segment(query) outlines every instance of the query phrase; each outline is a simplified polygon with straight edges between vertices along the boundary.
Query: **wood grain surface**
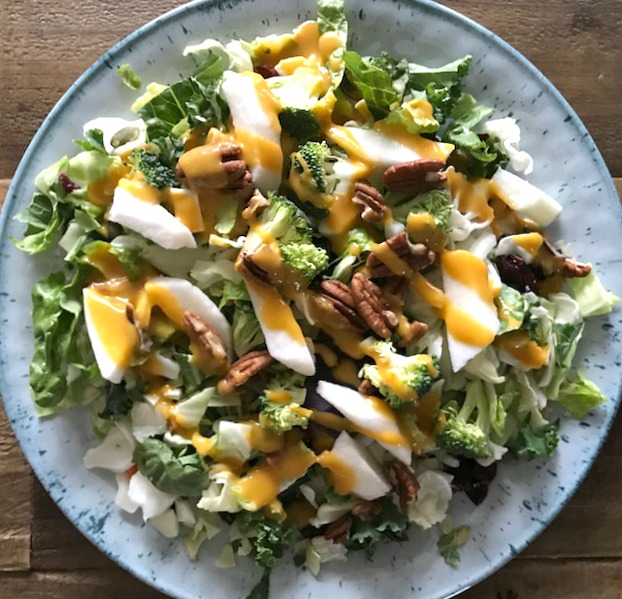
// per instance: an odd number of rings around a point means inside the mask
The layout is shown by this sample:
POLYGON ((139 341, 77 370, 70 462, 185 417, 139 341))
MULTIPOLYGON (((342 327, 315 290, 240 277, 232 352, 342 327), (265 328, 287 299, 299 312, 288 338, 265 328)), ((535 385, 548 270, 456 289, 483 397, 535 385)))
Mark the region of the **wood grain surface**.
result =
MULTIPOLYGON (((3 133, 0 140, 0 205, 9 181, 32 135, 64 91, 98 56, 138 26, 181 3, 171 0, 135 0, 127 6, 108 0, 56 0, 52 3, 33 0, 25 2, 0 2, 0 112, 3 116, 3 133)), ((497 33, 535 63, 572 104, 594 138, 613 176, 622 177, 622 79, 619 75, 622 58, 622 0, 444 0, 444 4, 472 18, 497 33)), ((39 485, 22 455, 0 405, 0 597, 31 599, 102 599, 117 595, 134 599, 155 599, 164 596, 127 574, 91 545, 64 517, 39 485)), ((622 418, 618 418, 609 438, 582 487, 549 528, 525 552, 487 580, 462 596, 466 599, 622 599, 622 510, 620 506, 622 469, 622 418)), ((616 180, 619 195, 622 191, 622 178, 616 180)))

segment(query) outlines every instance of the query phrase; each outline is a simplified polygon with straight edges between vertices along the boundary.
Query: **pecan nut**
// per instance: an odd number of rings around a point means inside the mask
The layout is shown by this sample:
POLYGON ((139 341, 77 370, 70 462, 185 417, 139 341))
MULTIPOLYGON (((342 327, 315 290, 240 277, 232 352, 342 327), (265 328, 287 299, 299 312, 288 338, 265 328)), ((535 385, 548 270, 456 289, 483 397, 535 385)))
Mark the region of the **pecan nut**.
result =
POLYGON ((232 364, 225 375, 217 384, 217 390, 220 394, 224 395, 232 393, 235 389, 243 385, 250 379, 271 364, 274 360, 270 354, 265 350, 251 352, 240 358, 232 364))
MULTIPOLYGON (((421 270, 432 264, 436 257, 435 253, 427 248, 424 244, 419 243, 413 244, 409 241, 407 233, 403 230, 402 232, 390 238, 381 244, 380 246, 386 245, 410 270, 417 271, 421 270)), ((366 264, 369 269, 372 278, 385 277, 396 275, 406 276, 408 272, 395 272, 387 265, 382 261, 382 252, 370 252, 366 264)))
POLYGON ((225 143, 215 147, 211 145, 198 146, 183 154, 176 167, 176 177, 181 184, 188 187, 193 187, 217 189, 221 189, 236 195, 241 199, 245 201, 253 194, 254 190, 252 175, 245 162, 241 158, 241 150, 238 145, 225 143), (216 151, 220 158, 222 170, 215 170, 211 167, 212 159, 209 155, 216 151), (184 170, 184 165, 187 169, 191 159, 193 163, 192 175, 188 175, 184 170), (200 168, 204 162, 205 168, 200 168))
POLYGON ((381 221, 386 216, 388 209, 384 197, 381 192, 367 181, 360 181, 355 183, 354 190, 355 192, 352 198, 352 202, 363 207, 361 216, 364 221, 372 223, 381 221))
POLYGON ((273 285, 268 273, 255 262, 251 254, 247 252, 244 252, 237 264, 237 269, 244 278, 255 282, 260 285, 268 287, 272 287, 273 285))
POLYGON ((201 318, 193 312, 187 311, 183 314, 182 320, 185 330, 190 338, 199 344, 213 360, 214 369, 216 372, 225 370, 229 366, 228 355, 228 349, 226 344, 219 334, 201 318))
POLYGON ((363 519, 367 519, 371 518, 380 514, 382 510, 382 506, 379 501, 375 500, 369 501, 364 501, 357 504, 353 507, 350 513, 354 516, 363 519))
POLYGON ((350 514, 345 514, 328 525, 324 533, 325 538, 338 544, 342 543, 347 539, 352 520, 350 514))
POLYGON ((362 379, 357 389, 360 394, 367 395, 373 395, 377 393, 376 389, 368 379, 362 379))
POLYGON ((391 337, 391 332, 398 324, 398 319, 394 312, 392 312, 379 287, 360 273, 356 273, 352 278, 351 283, 352 296, 356 304, 357 311, 372 331, 380 337, 385 339, 391 337))
POLYGON ((322 296, 328 300, 328 304, 332 306, 332 309, 351 325, 360 330, 364 330, 366 326, 364 322, 359 315, 356 304, 352 295, 352 291, 349 286, 340 281, 334 280, 326 280, 321 283, 322 296))
POLYGON ((400 501, 400 505, 403 511, 406 512, 410 504, 415 498, 420 488, 420 486, 414 474, 408 466, 397 460, 393 460, 388 464, 389 481, 398 495, 400 501))
POLYGON ((559 273, 565 278, 580 278, 585 277, 590 274, 592 267, 590 264, 580 263, 573 259, 568 257, 564 257, 559 266, 559 273))
POLYGON ((401 163, 393 165, 385 170, 383 176, 384 183, 386 188, 391 191, 401 193, 409 193, 416 194, 443 187, 447 179, 446 174, 440 171, 445 166, 445 162, 441 160, 425 158, 401 163))
POLYGON ((400 347, 406 347, 422 338, 427 333, 429 329, 428 325, 422 322, 416 320, 398 327, 399 340, 397 344, 400 347))

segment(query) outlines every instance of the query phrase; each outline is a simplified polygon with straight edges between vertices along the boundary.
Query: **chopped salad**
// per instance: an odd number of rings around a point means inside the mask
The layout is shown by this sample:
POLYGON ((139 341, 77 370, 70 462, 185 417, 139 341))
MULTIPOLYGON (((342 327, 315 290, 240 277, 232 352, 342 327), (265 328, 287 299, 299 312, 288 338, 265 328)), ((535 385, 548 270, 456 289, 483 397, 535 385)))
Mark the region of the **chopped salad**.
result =
POLYGON ((405 540, 409 526, 436 530, 440 554, 454 567, 471 531, 447 515, 453 493, 465 492, 476 505, 484 500, 499 460, 545 458, 556 450, 561 412, 580 418, 606 400, 596 385, 571 366, 587 317, 609 312, 619 299, 604 289, 590 265, 576 260, 544 232, 563 206, 523 178, 534 169, 531 156, 520 148, 520 129, 512 117, 497 116, 465 90, 471 56, 440 66, 426 66, 390 55, 364 56, 346 47, 347 23, 341 0, 319 0, 317 20, 304 22, 291 33, 223 44, 213 39, 185 48, 189 76, 172 84, 143 83, 129 64, 118 69, 121 82, 141 92, 132 106, 135 120, 103 115, 85 124, 79 154, 62 158, 37 176, 35 198, 19 217, 28 227, 16 246, 32 255, 57 246, 64 254, 64 268, 36 284, 32 293, 35 350, 30 370, 30 389, 41 417, 87 405, 99 442, 84 456, 85 467, 109 470, 116 476, 118 508, 141 517, 168 538, 181 537, 191 559, 198 559, 201 546, 216 536, 223 548, 216 565, 232 568, 242 556, 251 556, 265 572, 252 596, 267 596, 270 570, 291 547, 294 561, 317 575, 321 565, 361 550, 369 557, 379 543, 405 540))

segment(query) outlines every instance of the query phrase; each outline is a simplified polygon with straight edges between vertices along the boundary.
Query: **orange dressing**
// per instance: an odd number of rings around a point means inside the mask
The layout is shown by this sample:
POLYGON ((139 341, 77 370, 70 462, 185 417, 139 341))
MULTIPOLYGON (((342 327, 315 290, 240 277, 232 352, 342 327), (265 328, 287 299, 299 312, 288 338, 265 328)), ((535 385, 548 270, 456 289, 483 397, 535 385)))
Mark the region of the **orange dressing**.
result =
POLYGON ((506 352, 528 369, 539 369, 547 363, 549 352, 548 346, 540 346, 528 336, 527 332, 522 330, 517 330, 502 335, 496 342, 498 347, 506 352))
POLYGON ((331 482, 337 494, 342 495, 346 495, 351 494, 356 483, 356 476, 352 468, 337 454, 333 451, 325 451, 319 456, 317 461, 321 466, 329 471, 331 482))
POLYGON ((114 191, 118 184, 119 180, 128 175, 131 169, 123 163, 115 163, 110 168, 106 177, 98 181, 93 181, 88 184, 86 197, 89 201, 94 204, 105 207, 111 204, 113 199, 114 191))
POLYGON ((494 212, 488 202, 494 194, 496 185, 491 181, 484 179, 480 179, 470 182, 465 175, 456 171, 452 166, 446 170, 447 180, 447 184, 452 197, 458 201, 458 207, 461 212, 465 214, 470 212, 476 215, 481 222, 491 221, 494 216, 494 212))

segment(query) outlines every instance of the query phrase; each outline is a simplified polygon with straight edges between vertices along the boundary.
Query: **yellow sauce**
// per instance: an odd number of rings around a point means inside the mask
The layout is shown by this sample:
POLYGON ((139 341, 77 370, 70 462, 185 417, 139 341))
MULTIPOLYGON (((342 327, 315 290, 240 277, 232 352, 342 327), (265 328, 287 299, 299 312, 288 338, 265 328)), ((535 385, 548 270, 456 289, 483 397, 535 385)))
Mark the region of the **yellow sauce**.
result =
POLYGON ((331 371, 333 376, 336 381, 350 385, 356 388, 360 384, 360 380, 358 376, 359 366, 352 360, 346 358, 342 358, 331 371))
POLYGON ((157 188, 145 182, 141 177, 131 179, 123 178, 118 181, 118 187, 126 191, 137 199, 147 203, 156 205, 161 203, 162 199, 162 192, 157 188))
POLYGON ((488 202, 494 194, 495 190, 495 185, 492 181, 484 179, 478 179, 471 182, 462 174, 458 172, 452 167, 446 170, 447 178, 447 184, 452 197, 458 201, 458 207, 460 211, 465 214, 470 212, 476 215, 481 222, 487 222, 492 220, 494 216, 494 212, 488 202))
POLYGON ((486 263, 476 256, 464 250, 456 250, 444 252, 441 257, 441 264, 443 271, 453 279, 459 282, 473 291, 485 302, 491 306, 494 296, 489 284, 488 275, 488 269, 486 263))
POLYGON ((127 176, 131 169, 123 163, 116 163, 111 166, 106 177, 98 181, 94 181, 88 184, 86 196, 89 201, 94 204, 105 207, 111 204, 113 199, 114 191, 120 179, 127 176))
POLYGON ((193 233, 197 233, 204 230, 204 223, 199 203, 198 197, 189 190, 176 188, 170 188, 166 191, 166 195, 172 206, 172 211, 176 218, 193 233))
POLYGON ((409 132, 399 125, 388 124, 382 121, 377 121, 372 129, 381 133, 416 153, 422 158, 438 159, 445 161, 454 149, 452 144, 437 142, 409 132))
POLYGON ((356 476, 352 468, 337 454, 333 451, 325 451, 319 456, 317 461, 321 466, 329 471, 331 482, 337 494, 342 495, 348 495, 352 492, 356 483, 356 476))
POLYGON ((117 298, 104 295, 92 288, 85 288, 84 293, 84 308, 91 326, 94 330, 99 341, 104 350, 113 363, 120 368, 127 368, 130 364, 135 349, 139 343, 138 330, 127 318, 127 303, 117 298))
POLYGON ((505 334, 499 337, 496 343, 499 348, 503 350, 519 362, 527 369, 539 369, 547 363, 549 352, 548 346, 540 346, 528 336, 527 331, 517 330, 505 334))
POLYGON ((317 456, 300 442, 285 445, 281 452, 272 456, 264 462, 254 467, 244 476, 239 479, 234 487, 234 492, 243 500, 249 504, 249 509, 255 511, 271 504, 275 501, 280 490, 281 485, 287 481, 297 479, 304 475, 308 468, 317 461, 317 456))
POLYGON ((227 175, 223 167, 221 160, 220 146, 215 144, 209 144, 196 147, 185 152, 179 158, 178 165, 194 186, 200 187, 206 184, 212 188, 219 188, 226 187, 228 183, 227 175))
POLYGON ((520 234, 512 236, 512 241, 530 255, 532 258, 536 256, 542 246, 544 239, 541 233, 534 232, 530 233, 520 234))

